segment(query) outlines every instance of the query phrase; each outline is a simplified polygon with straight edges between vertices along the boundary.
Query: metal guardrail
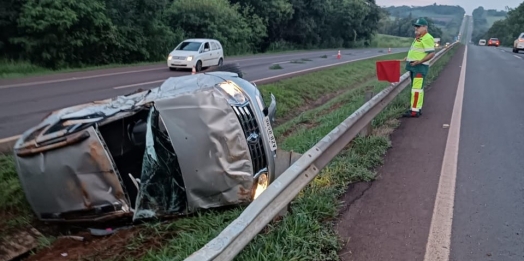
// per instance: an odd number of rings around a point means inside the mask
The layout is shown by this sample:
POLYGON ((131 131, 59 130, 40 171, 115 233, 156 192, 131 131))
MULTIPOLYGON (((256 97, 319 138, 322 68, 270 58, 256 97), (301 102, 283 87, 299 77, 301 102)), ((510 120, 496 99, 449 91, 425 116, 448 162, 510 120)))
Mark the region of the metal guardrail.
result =
MULTIPOLYGON (((409 73, 407 72, 400 77, 400 82, 391 84, 363 105, 305 153, 274 181, 270 185, 267 189, 242 212, 240 216, 232 222, 216 237, 199 250, 185 259, 187 261, 205 261, 212 260, 216 261, 231 260, 285 207, 295 198, 302 189, 312 181, 327 164, 345 148, 347 144, 389 104, 403 89, 409 85, 409 73)), ((440 50, 430 62, 430 67, 448 51, 456 46, 459 42, 454 42, 447 48, 440 50)))

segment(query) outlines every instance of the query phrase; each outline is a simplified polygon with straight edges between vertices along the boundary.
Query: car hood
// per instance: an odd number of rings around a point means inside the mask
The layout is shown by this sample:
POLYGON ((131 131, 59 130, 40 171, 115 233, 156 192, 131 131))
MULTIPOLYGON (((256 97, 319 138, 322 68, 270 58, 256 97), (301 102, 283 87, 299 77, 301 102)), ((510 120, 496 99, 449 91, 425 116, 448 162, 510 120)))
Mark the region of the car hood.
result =
POLYGON ((171 56, 178 56, 185 57, 198 54, 198 51, 185 51, 179 50, 175 50, 170 53, 171 56))

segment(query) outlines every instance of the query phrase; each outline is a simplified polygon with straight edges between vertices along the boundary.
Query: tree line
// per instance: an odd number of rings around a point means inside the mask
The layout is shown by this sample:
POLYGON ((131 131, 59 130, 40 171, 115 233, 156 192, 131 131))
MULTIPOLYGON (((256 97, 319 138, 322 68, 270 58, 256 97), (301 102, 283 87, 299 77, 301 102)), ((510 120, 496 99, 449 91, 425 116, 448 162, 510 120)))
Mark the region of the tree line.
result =
POLYGON ((412 7, 410 6, 392 6, 385 8, 387 15, 383 17, 378 28, 380 33, 397 35, 398 36, 413 36, 411 21, 419 16, 425 17, 428 21, 429 25, 429 32, 436 38, 441 38, 441 42, 451 42, 458 33, 460 27, 466 10, 459 6, 443 5, 437 5, 436 3, 432 5, 412 7), (387 21, 388 17, 393 19, 393 21, 387 21))
MULTIPOLYGON (((509 20, 514 22, 519 18, 514 15, 518 15, 518 12, 516 13, 512 11, 508 12, 504 11, 499 11, 491 9, 487 10, 480 6, 472 11, 473 24, 472 41, 476 43, 481 39, 498 38, 500 39, 502 44, 509 44, 508 39, 512 37, 507 34, 509 33, 506 29, 507 18, 512 14, 513 18, 509 20), (495 22, 490 26, 488 22, 488 17, 496 17, 505 18, 495 22)), ((518 29, 518 22, 513 24, 518 29)), ((524 29, 521 24, 521 29, 524 29)), ((522 4, 518 7, 521 8, 522 4)), ((510 41, 512 44, 513 40, 510 41)))
POLYGON ((295 0, 131 0, 0 0, 0 57, 6 59, 29 61, 34 64, 53 69, 117 63, 131 63, 162 60, 182 40, 188 38, 215 38, 222 42, 226 55, 232 55, 263 52, 273 50, 346 47, 363 46, 369 44, 373 35, 377 31, 381 8, 376 5, 375 0, 329 0, 317 1, 295 0))
MULTIPOLYGON (((513 46, 514 39, 517 39, 520 34, 524 32, 524 20, 522 19, 524 16, 524 2, 517 7, 512 9, 507 7, 508 11, 506 14, 505 18, 494 22, 492 26, 485 32, 481 34, 482 38, 486 39, 493 38, 498 38, 503 46, 513 46)), ((478 42, 479 38, 475 40, 478 42)))
MULTIPOLYGON (((419 17, 414 17, 410 13, 407 17, 401 18, 397 17, 392 21, 386 19, 382 19, 379 24, 379 30, 378 28, 379 33, 393 35, 403 37, 414 37, 414 29, 412 24, 414 20, 419 17)), ((438 27, 437 27, 435 23, 432 19, 428 17, 424 17, 428 22, 428 32, 435 38, 442 38, 443 34, 442 30, 438 27)), ((445 39, 441 39, 442 42, 450 40, 445 39)))

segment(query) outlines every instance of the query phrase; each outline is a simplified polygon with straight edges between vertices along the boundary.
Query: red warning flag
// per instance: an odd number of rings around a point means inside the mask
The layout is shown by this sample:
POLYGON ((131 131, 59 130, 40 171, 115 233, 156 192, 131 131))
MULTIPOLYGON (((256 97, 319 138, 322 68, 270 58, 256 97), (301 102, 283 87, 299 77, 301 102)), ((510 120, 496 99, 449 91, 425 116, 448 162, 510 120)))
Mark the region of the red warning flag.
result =
POLYGON ((400 61, 398 60, 389 60, 385 61, 377 61, 376 64, 376 71, 377 77, 379 81, 387 81, 391 83, 399 82, 400 80, 400 61))

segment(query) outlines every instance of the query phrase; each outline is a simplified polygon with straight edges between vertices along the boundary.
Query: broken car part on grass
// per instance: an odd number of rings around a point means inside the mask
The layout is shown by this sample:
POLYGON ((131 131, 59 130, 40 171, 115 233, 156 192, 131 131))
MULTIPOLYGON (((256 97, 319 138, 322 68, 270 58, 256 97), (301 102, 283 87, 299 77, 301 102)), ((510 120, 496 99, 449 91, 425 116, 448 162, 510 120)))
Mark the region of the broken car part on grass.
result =
POLYGON ((122 216, 132 216, 136 220, 191 213, 197 210, 249 202, 256 197, 257 187, 266 187, 277 177, 276 164, 282 173, 289 164, 289 155, 277 158, 277 146, 272 129, 276 108, 275 97, 271 94, 270 107, 265 107, 263 97, 255 84, 241 78, 240 70, 225 65, 210 72, 200 74, 168 78, 160 87, 116 98, 66 108, 51 113, 41 123, 23 133, 14 146, 17 172, 27 199, 39 219, 45 221, 92 221, 113 219, 122 216))

